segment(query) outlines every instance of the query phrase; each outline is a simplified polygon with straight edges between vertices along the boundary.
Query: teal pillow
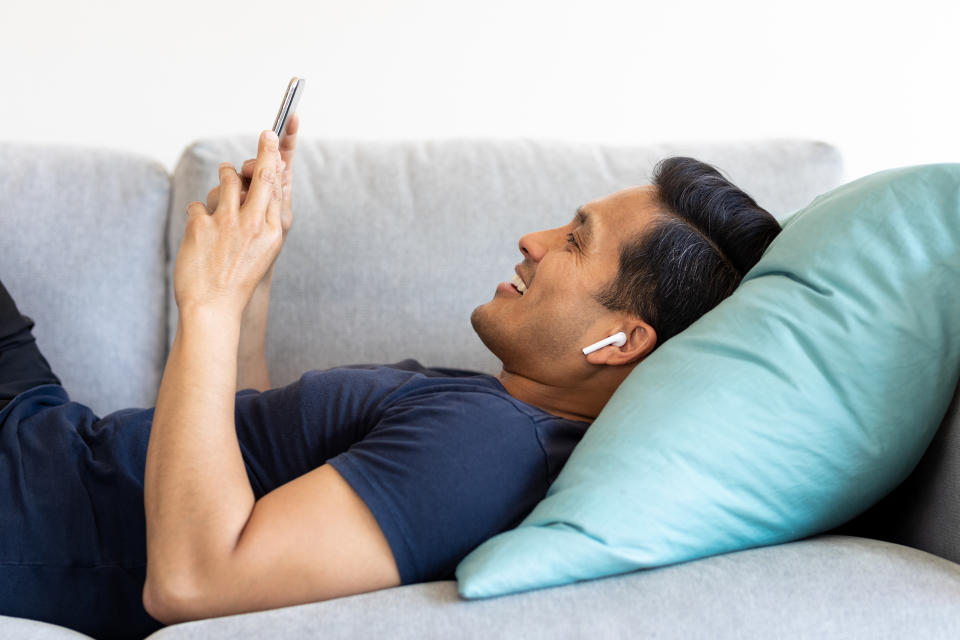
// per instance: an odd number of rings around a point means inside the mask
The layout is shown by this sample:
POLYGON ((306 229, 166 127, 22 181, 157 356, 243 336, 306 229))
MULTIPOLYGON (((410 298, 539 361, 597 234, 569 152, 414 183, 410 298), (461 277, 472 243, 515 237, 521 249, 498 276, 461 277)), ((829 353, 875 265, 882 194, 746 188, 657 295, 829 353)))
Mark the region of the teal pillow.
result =
POLYGON ((467 556, 456 569, 462 597, 488 597, 692 560, 710 555, 794 540, 832 529, 866 509, 902 481, 915 466, 943 418, 960 373, 960 163, 900 168, 868 176, 824 194, 793 216, 735 293, 683 332, 661 346, 629 375, 587 432, 546 496, 518 527, 490 539, 467 556))

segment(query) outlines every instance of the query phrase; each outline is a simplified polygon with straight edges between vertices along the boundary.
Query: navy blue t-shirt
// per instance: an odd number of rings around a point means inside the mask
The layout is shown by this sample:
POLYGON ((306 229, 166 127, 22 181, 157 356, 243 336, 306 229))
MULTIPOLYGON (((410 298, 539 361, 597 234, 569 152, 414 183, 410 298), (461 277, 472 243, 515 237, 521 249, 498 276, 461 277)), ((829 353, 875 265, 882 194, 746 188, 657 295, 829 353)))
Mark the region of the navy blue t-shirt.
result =
MULTIPOLYGON (((450 578, 459 560, 488 537, 516 525, 544 495, 589 424, 560 418, 511 397, 495 377, 474 372, 424 367, 408 359, 394 365, 345 367, 308 372, 291 385, 262 392, 244 390, 236 393, 236 429, 247 472, 257 498, 329 461, 370 508, 390 544, 403 584, 450 578)), ((146 558, 143 482, 145 460, 153 409, 124 409, 99 418, 84 405, 71 401, 61 386, 45 385, 20 394, 0 412, 0 562, 23 567, 71 567, 70 576, 58 575, 52 584, 68 589, 67 577, 86 587, 78 570, 126 574, 125 580, 141 588, 146 558)), ((26 574, 18 589, 29 588, 26 574)))
POLYGON ((495 377, 468 371, 424 367, 411 359, 390 366, 360 366, 308 372, 290 386, 264 392, 242 391, 237 396, 237 434, 253 486, 265 493, 327 462, 339 472, 371 510, 391 547, 403 584, 451 578, 458 561, 488 537, 515 526, 541 500, 589 424, 560 418, 512 397, 495 377))

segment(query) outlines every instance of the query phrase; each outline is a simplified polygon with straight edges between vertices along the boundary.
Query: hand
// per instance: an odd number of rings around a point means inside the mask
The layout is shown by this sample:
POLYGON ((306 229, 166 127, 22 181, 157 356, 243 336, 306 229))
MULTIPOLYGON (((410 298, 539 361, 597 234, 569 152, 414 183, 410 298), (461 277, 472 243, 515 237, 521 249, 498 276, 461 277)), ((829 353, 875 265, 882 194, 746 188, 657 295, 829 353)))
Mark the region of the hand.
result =
MULTIPOLYGON (((284 133, 280 141, 280 152, 282 161, 285 165, 281 182, 283 194, 283 200, 281 210, 281 222, 284 241, 292 223, 292 189, 293 179, 292 174, 293 162, 297 141, 297 135, 299 128, 299 115, 295 112, 288 120, 284 133)), ((256 160, 256 158, 246 160, 242 165, 240 173, 242 180, 242 185, 240 193, 240 204, 244 204, 256 160)), ((217 186, 210 191, 207 196, 207 206, 211 211, 216 209, 219 202, 221 188, 217 186)))
POLYGON ((212 212, 200 201, 191 202, 187 209, 188 217, 185 233, 174 269, 175 298, 181 313, 188 309, 213 306, 234 314, 239 317, 261 279, 271 268, 282 247, 283 237, 281 214, 283 203, 282 174, 284 170, 276 136, 269 130, 260 135, 258 154, 251 171, 250 187, 242 204, 240 196, 243 181, 231 164, 223 163, 219 166, 220 185, 216 208, 212 212))

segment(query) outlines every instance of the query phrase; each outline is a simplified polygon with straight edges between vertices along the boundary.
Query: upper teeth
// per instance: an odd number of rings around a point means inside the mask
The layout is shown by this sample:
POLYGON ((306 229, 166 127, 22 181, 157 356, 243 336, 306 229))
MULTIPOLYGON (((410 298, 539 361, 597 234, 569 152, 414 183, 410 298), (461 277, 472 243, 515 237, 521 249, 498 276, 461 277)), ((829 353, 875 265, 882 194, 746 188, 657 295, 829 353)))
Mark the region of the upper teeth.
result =
POLYGON ((526 285, 523 282, 519 275, 515 274, 511 282, 518 290, 523 295, 527 289, 526 285))

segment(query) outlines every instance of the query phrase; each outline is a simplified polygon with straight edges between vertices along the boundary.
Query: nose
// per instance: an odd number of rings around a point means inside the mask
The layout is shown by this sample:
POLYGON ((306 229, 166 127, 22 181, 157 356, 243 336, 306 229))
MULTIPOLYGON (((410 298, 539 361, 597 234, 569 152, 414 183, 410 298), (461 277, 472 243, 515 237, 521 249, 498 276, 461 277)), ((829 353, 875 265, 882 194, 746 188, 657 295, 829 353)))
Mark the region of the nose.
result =
POLYGON ((534 262, 539 262, 551 247, 560 228, 559 229, 543 230, 526 234, 519 239, 519 250, 526 258, 534 262))

